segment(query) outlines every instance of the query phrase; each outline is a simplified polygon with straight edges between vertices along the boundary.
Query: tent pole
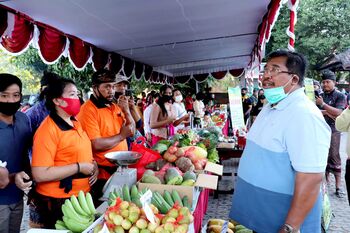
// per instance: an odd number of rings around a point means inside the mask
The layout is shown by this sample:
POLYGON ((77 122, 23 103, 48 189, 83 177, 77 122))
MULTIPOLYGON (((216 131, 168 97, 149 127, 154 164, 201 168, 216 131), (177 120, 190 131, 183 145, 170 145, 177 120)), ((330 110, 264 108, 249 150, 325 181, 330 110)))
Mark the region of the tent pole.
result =
POLYGON ((196 82, 196 93, 200 92, 199 91, 199 85, 197 81, 196 82))

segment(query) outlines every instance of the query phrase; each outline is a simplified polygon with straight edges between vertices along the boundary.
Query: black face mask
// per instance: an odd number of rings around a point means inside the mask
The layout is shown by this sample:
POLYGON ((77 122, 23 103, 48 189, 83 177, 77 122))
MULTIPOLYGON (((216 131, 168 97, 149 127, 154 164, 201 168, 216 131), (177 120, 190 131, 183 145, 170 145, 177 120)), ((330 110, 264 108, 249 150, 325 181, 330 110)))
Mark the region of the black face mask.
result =
POLYGON ((162 96, 162 98, 164 103, 172 101, 172 96, 166 95, 162 96))
POLYGON ((108 104, 108 105, 112 103, 114 101, 110 101, 104 97, 103 96, 101 92, 100 92, 98 88, 97 89, 98 94, 97 98, 98 102, 99 102, 105 105, 108 104))
POLYGON ((16 102, 0 102, 0 112, 8 116, 11 116, 15 114, 20 107, 20 101, 16 102))

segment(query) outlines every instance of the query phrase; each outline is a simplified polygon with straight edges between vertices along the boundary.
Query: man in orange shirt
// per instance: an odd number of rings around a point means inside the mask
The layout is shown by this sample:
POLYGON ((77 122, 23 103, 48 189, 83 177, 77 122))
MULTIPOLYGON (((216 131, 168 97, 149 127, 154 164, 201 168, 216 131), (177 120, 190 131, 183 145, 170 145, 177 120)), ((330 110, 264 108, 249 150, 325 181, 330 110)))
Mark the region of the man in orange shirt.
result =
POLYGON ((118 105, 112 102, 115 95, 116 76, 113 72, 103 69, 93 73, 92 82, 93 93, 90 98, 81 108, 78 118, 81 123, 83 128, 87 133, 92 143, 93 155, 99 167, 99 173, 98 180, 92 188, 92 193, 95 200, 96 200, 102 196, 102 189, 106 182, 116 170, 116 166, 108 161, 104 156, 106 153, 114 151, 126 151, 128 150, 126 138, 134 135, 135 129, 135 123, 130 113, 128 102, 128 99, 124 96, 120 96, 118 100, 118 105))

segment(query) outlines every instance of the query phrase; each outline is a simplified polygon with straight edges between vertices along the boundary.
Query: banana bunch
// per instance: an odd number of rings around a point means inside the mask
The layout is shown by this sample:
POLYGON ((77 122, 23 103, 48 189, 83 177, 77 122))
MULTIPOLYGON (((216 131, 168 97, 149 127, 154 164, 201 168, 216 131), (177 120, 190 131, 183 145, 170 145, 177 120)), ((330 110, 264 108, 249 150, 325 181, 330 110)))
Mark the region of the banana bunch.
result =
POLYGON ((63 221, 59 220, 56 222, 55 227, 58 230, 70 230, 73 232, 82 232, 90 226, 94 222, 95 218, 96 210, 94 206, 91 194, 89 192, 85 195, 83 191, 80 191, 77 198, 74 194, 71 198, 66 200, 62 207, 63 217, 63 221))
MULTIPOLYGON (((208 222, 207 228, 207 232, 210 233, 221 233, 222 227, 223 225, 226 221, 222 219, 210 219, 208 222)), ((233 233, 235 228, 234 224, 230 222, 228 222, 228 224, 227 233, 233 233)))

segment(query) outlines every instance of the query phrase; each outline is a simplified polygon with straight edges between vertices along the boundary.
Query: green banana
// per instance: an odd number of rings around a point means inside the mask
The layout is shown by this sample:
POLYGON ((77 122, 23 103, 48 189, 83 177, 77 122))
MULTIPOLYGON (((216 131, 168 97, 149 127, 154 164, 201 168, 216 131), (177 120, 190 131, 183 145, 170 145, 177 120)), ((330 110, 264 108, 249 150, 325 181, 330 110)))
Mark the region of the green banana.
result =
POLYGON ((91 221, 87 223, 83 223, 79 222, 74 219, 68 218, 70 217, 63 216, 63 220, 68 229, 74 232, 82 232, 90 226, 93 222, 94 221, 91 221))
POLYGON ((122 199, 123 199, 122 193, 121 193, 120 189, 115 188, 114 191, 114 193, 115 199, 119 197, 122 199))
POLYGON ((85 212, 89 215, 93 214, 91 213, 86 201, 85 195, 83 191, 80 191, 78 195, 78 198, 80 205, 85 212))
POLYGON ((63 221, 59 220, 57 220, 55 224, 55 229, 58 230, 68 230, 68 229, 63 221))
POLYGON ((81 215, 88 216, 88 215, 81 207, 77 198, 75 197, 77 196, 72 195, 70 199, 71 202, 73 206, 77 213, 81 215))
POLYGON ((131 202, 130 193, 129 186, 125 184, 122 189, 123 196, 123 200, 126 201, 131 202))
POLYGON ((136 185, 132 185, 130 193, 131 199, 134 199, 139 198, 139 193, 137 188, 136 185))
POLYGON ((91 218, 84 216, 80 215, 75 211, 73 206, 69 200, 68 199, 65 201, 64 208, 66 208, 67 216, 68 217, 72 219, 76 220, 82 223, 87 223, 92 220, 91 219, 91 218))
POLYGON ((109 199, 112 200, 116 199, 116 196, 114 192, 110 192, 109 195, 109 199))
POLYGON ((91 213, 92 213, 93 216, 96 212, 96 211, 93 201, 91 194, 88 192, 86 195, 86 201, 91 213))

